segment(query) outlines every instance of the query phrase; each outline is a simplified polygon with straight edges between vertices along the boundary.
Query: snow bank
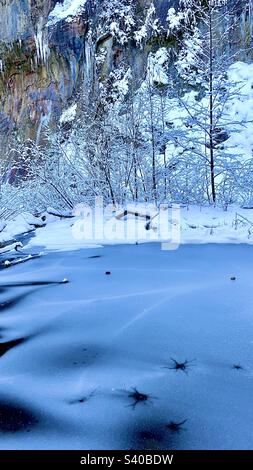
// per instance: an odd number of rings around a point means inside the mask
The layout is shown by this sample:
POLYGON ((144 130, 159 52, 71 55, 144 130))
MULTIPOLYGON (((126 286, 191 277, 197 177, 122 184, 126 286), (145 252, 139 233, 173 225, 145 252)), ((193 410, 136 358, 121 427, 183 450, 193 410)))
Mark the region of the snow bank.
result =
POLYGON ((29 241, 28 247, 37 246, 44 246, 47 250, 60 251, 73 251, 82 249, 87 248, 94 248, 102 246, 91 238, 88 240, 77 239, 73 236, 72 231, 72 226, 76 219, 65 219, 52 222, 47 225, 42 229, 36 232, 34 239, 29 241))
MULTIPOLYGON (((91 209, 89 213, 71 217, 69 211, 50 213, 51 209, 37 217, 27 213, 21 214, 12 220, 5 222, 5 227, 0 233, 0 244, 12 240, 15 236, 29 232, 39 227, 34 233, 34 237, 30 240, 28 246, 42 246, 49 250, 62 251, 79 250, 83 248, 92 248, 108 245, 162 242, 170 241, 173 232, 175 236, 175 216, 170 207, 166 213, 167 220, 166 225, 168 235, 164 236, 164 228, 161 224, 162 216, 153 205, 140 205, 136 206, 131 204, 126 207, 131 212, 124 217, 117 217, 123 211, 109 212, 104 211, 104 218, 95 219, 95 212, 91 209), (147 220, 144 215, 151 216, 151 229, 147 231, 147 220), (136 207, 141 215, 140 217, 135 217, 136 207), (60 220, 60 216, 65 217, 60 220)), ((238 243, 253 244, 253 209, 244 209, 238 206, 229 206, 227 211, 210 206, 190 206, 180 208, 179 214, 177 235, 179 244, 238 243)))
MULTIPOLYGON (((170 240, 174 223, 172 211, 168 210, 168 229, 169 237, 165 239, 159 225, 159 218, 155 217, 151 223, 151 230, 146 230, 147 221, 142 218, 137 219, 134 215, 129 215, 118 220, 116 218, 117 214, 105 216, 104 225, 101 219, 94 226, 94 213, 87 216, 53 222, 36 232, 35 236, 29 242, 29 247, 42 246, 49 250, 63 251, 78 250, 82 248, 90 248, 97 246, 159 242, 166 242, 170 240)), ((237 206, 229 207, 227 212, 220 208, 191 206, 181 208, 180 217, 179 244, 197 244, 220 243, 238 244, 242 243, 253 244, 253 209, 243 209, 237 206)), ((149 209, 149 213, 153 218, 157 212, 149 209)))
POLYGON ((12 239, 16 236, 23 233, 26 233, 34 229, 34 225, 33 227, 25 218, 22 214, 20 214, 12 220, 8 221, 7 222, 5 227, 0 234, 0 243, 3 243, 12 239))
POLYGON ((37 228, 42 227, 46 224, 40 217, 36 217, 28 212, 23 213, 18 215, 13 220, 9 220, 5 222, 0 221, 0 226, 2 229, 0 232, 0 245, 13 239, 17 236, 22 234, 27 233, 37 228))

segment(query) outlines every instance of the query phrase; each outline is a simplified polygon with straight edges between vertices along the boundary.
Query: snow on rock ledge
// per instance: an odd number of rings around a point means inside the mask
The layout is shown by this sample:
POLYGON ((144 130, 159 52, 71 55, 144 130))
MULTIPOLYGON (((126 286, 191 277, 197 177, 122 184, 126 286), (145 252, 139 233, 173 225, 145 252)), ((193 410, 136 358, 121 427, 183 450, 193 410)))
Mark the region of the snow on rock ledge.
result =
POLYGON ((74 121, 76 116, 77 108, 77 104, 75 103, 64 111, 63 112, 60 118, 60 124, 63 124, 74 121))
POLYGON ((58 2, 55 7, 52 11, 49 16, 48 26, 52 26, 58 22, 61 21, 66 21, 71 22, 75 16, 81 14, 85 5, 87 0, 65 0, 63 1, 65 2, 61 3, 58 2))

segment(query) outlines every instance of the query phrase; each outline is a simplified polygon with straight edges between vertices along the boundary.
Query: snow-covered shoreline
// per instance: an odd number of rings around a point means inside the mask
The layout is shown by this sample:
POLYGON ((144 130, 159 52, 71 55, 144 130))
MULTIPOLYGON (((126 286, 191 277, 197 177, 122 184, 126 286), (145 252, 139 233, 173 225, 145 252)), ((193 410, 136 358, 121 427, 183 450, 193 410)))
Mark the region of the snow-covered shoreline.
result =
MULTIPOLYGON (((29 247, 42 246, 49 250, 62 251, 70 251, 85 248, 92 248, 106 245, 157 242, 166 242, 170 241, 173 224, 172 213, 169 208, 168 213, 168 237, 164 237, 159 231, 159 220, 155 218, 151 225, 151 230, 145 230, 146 222, 131 215, 121 220, 117 220, 114 216, 109 215, 99 221, 100 225, 97 230, 92 227, 92 235, 90 217, 80 217, 62 218, 48 213, 39 218, 27 213, 18 215, 14 220, 6 221, 0 234, 0 242, 3 246, 9 241, 13 241, 18 235, 29 232, 34 230, 34 235, 29 241, 29 247)), ((178 244, 230 243, 235 244, 241 243, 252 244, 253 240, 253 209, 244 209, 237 206, 229 206, 226 212, 222 208, 193 206, 180 207, 178 225, 179 235, 178 244)))

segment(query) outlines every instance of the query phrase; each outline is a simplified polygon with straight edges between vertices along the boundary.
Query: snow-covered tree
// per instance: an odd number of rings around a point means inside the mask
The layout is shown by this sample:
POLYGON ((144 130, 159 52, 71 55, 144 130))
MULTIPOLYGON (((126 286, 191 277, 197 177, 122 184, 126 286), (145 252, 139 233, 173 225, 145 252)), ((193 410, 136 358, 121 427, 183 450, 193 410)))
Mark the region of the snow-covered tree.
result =
MULTIPOLYGON (((179 102, 185 113, 184 125, 177 138, 179 145, 190 158, 202 160, 208 172, 207 177, 207 192, 210 201, 216 202, 216 185, 221 182, 222 172, 225 167, 227 173, 230 163, 232 172, 235 155, 234 149, 230 148, 228 140, 232 132, 238 131, 239 122, 231 122, 228 115, 229 103, 234 95, 239 92, 240 89, 231 91, 231 85, 228 81, 227 70, 233 59, 229 54, 229 25, 228 18, 231 11, 228 0, 206 0, 202 3, 198 0, 184 0, 182 3, 185 8, 192 8, 196 12, 200 7, 199 15, 201 20, 193 26, 185 21, 180 53, 175 64, 179 77, 189 86, 194 87, 195 93, 186 93, 185 97, 180 95, 179 102)), ((184 87, 185 93, 188 87, 184 87)))
POLYGON ((127 43, 130 39, 136 24, 136 17, 135 13, 136 9, 136 2, 132 0, 123 0, 119 2, 118 0, 103 0, 98 6, 98 16, 99 20, 98 27, 98 37, 106 35, 104 34, 109 34, 116 38, 117 42, 123 45, 127 43))

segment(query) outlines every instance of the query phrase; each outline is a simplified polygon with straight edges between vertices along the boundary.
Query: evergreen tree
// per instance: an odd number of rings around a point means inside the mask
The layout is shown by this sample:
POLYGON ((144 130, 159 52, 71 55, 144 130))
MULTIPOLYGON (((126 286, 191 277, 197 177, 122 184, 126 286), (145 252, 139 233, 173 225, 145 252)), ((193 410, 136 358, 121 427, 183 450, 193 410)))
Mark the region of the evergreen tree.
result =
POLYGON ((179 103, 185 111, 184 127, 177 137, 177 141, 187 154, 196 159, 200 158, 208 170, 207 185, 208 198, 215 204, 217 197, 216 185, 225 166, 227 172, 229 163, 234 159, 233 149, 229 149, 225 144, 232 132, 238 131, 238 123, 229 121, 227 112, 230 101, 240 91, 232 87, 227 78, 227 71, 234 58, 229 55, 229 38, 230 28, 228 18, 232 12, 227 0, 183 0, 181 4, 186 12, 189 8, 198 13, 199 21, 193 25, 191 21, 185 21, 183 32, 183 38, 181 42, 181 50, 175 65, 179 76, 184 82, 183 88, 185 92, 191 88, 195 91, 195 95, 187 93, 179 96, 179 103))

